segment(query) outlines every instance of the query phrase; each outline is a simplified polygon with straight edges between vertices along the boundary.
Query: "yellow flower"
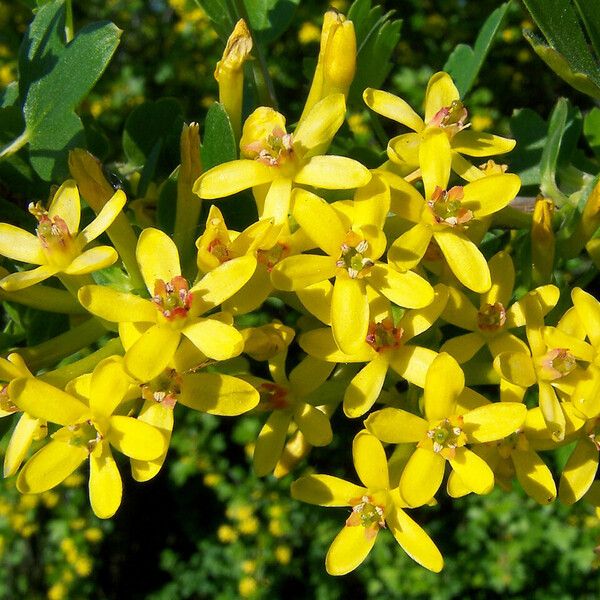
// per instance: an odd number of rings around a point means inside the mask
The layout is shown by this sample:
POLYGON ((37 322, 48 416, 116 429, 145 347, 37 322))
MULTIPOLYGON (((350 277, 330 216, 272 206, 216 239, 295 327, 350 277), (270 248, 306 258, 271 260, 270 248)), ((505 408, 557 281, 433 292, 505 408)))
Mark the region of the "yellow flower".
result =
POLYGON ((62 391, 35 378, 16 378, 9 386, 9 392, 16 405, 36 417, 61 425, 61 429, 52 435, 52 440, 31 457, 21 470, 17 482, 17 488, 23 493, 40 493, 50 489, 61 483, 89 457, 90 463, 89 495, 92 509, 99 518, 110 518, 121 504, 122 484, 118 469, 110 448, 112 446, 127 456, 143 460, 150 460, 160 455, 164 450, 164 440, 160 432, 149 425, 131 417, 114 414, 129 389, 130 381, 124 371, 120 360, 115 357, 104 360, 97 365, 92 374, 86 403, 74 395, 62 391))
POLYGON ((433 350, 414 345, 406 345, 412 338, 424 332, 437 320, 445 306, 448 295, 447 288, 440 283, 436 288, 433 302, 425 308, 406 311, 401 319, 395 324, 392 317, 390 303, 386 299, 376 298, 371 301, 370 319, 367 333, 360 348, 352 354, 346 354, 338 349, 331 328, 315 329, 301 336, 299 345, 310 355, 319 359, 338 363, 368 362, 366 366, 352 379, 345 393, 343 406, 345 414, 349 417, 359 417, 369 410, 380 395, 388 369, 391 368, 408 381, 423 388, 427 371, 436 354, 433 350))
POLYGON ((82 305, 92 313, 108 321, 148 326, 144 332, 126 352, 124 363, 129 373, 142 382, 151 381, 165 370, 173 358, 183 336, 205 355, 213 360, 224 360, 239 354, 243 348, 243 339, 235 328, 212 316, 204 318, 200 315, 219 305, 239 289, 251 276, 256 266, 256 259, 251 256, 244 256, 227 262, 206 275, 190 289, 188 282, 181 275, 178 253, 173 241, 160 230, 149 228, 143 231, 139 239, 136 253, 141 272, 151 299, 147 299, 104 286, 91 285, 82 287, 79 292, 79 299, 82 305))
POLYGON ((240 595, 245 598, 253 596, 256 592, 258 588, 257 582, 254 578, 245 576, 241 579, 239 583, 238 588, 240 595))
MULTIPOLYGON (((295 191, 294 217, 307 234, 326 255, 302 254, 289 257, 276 264, 270 276, 277 289, 296 292, 307 308, 311 311, 311 305, 304 302, 304 290, 310 286, 324 282, 325 288, 330 287, 328 279, 335 278, 331 296, 330 315, 321 317, 322 308, 315 314, 327 323, 331 323, 333 335, 338 346, 344 353, 351 354, 363 347, 369 324, 368 288, 372 288, 376 293, 403 307, 422 308, 433 302, 433 290, 430 284, 416 273, 405 269, 401 272, 378 260, 385 251, 386 240, 383 229, 389 206, 389 188, 379 177, 374 177, 371 183, 358 191, 353 202, 331 205, 315 195, 303 190, 295 191)), ((324 306, 321 298, 319 304, 324 306)), ((311 293, 311 287, 306 292, 311 293)))
POLYGON ((379 171, 392 188, 392 212, 417 225, 398 238, 392 245, 388 253, 388 261, 397 268, 412 268, 423 256, 433 238, 457 279, 468 288, 479 293, 485 293, 491 286, 490 274, 486 260, 481 252, 469 237, 470 229, 473 225, 505 207, 516 195, 521 185, 518 175, 505 173, 486 175, 482 174, 482 178, 462 186, 448 187, 451 167, 448 138, 444 133, 435 130, 425 135, 419 146, 419 153, 424 192, 424 197, 411 185, 403 179, 387 171, 379 171), (405 249, 407 243, 413 252, 407 253, 405 249))
POLYGON ((376 112, 408 127, 413 133, 402 134, 389 141, 388 148, 388 156, 393 162, 410 170, 423 166, 423 161, 420 155, 420 146, 430 132, 443 132, 449 143, 440 148, 451 162, 453 171, 469 181, 483 177, 483 173, 461 155, 483 157, 506 153, 514 149, 515 141, 494 135, 468 129, 467 117, 468 113, 450 76, 443 72, 437 72, 430 78, 425 95, 425 117, 424 121, 404 100, 385 91, 367 88, 362 95, 367 105, 376 112))
POLYGON ((526 408, 523 404, 510 402, 491 403, 475 392, 464 386, 464 374, 457 362, 449 354, 441 353, 433 361, 427 373, 424 390, 424 418, 397 408, 385 408, 370 415, 365 422, 367 429, 383 442, 396 444, 405 443, 416 443, 416 449, 408 460, 400 478, 399 489, 401 495, 409 506, 419 506, 429 502, 435 495, 441 485, 447 460, 468 490, 482 495, 491 491, 494 483, 493 472, 485 461, 468 448, 467 444, 482 443, 501 439, 517 431, 526 418, 526 408))
POLYGON ((323 506, 351 507, 352 511, 344 527, 334 540, 326 556, 326 569, 330 575, 344 575, 358 567, 364 560, 373 546, 380 529, 387 526, 398 542, 411 558, 428 569, 438 573, 443 567, 443 558, 430 538, 402 509, 406 506, 396 488, 390 489, 387 460, 381 441, 366 431, 360 431, 354 439, 353 448, 354 465, 363 487, 329 475, 307 475, 294 482, 291 489, 292 497, 302 501, 323 506))
POLYGON ((260 107, 249 116, 244 125, 240 146, 243 158, 216 166, 200 176, 192 189, 200 198, 211 199, 226 197, 251 187, 264 186, 258 198, 258 209, 260 218, 274 218, 275 223, 286 222, 289 213, 292 184, 305 185, 327 189, 350 189, 364 186, 371 178, 369 171, 357 161, 342 156, 323 156, 344 119, 345 103, 343 94, 332 94, 317 103, 293 134, 286 133, 284 116, 270 108, 260 107))
POLYGON ((99 245, 84 252, 84 247, 107 229, 122 210, 126 200, 124 193, 120 190, 109 200, 97 216, 89 225, 79 232, 80 212, 80 200, 78 190, 74 180, 67 180, 57 191, 47 211, 39 205, 30 204, 29 211, 39 220, 35 236, 24 230, 6 223, 0 223, 0 255, 19 261, 40 265, 36 269, 17 272, 4 277, 0 282, 0 287, 8 291, 19 290, 36 284, 56 274, 77 275, 86 274, 109 266, 117 260, 118 256, 114 248, 99 245))
POLYGON ((223 543, 231 543, 237 540, 238 536, 235 530, 229 525, 220 525, 217 531, 217 536, 219 540, 223 543))
POLYGON ((275 558, 280 564, 285 565, 289 564, 291 560, 292 552, 289 546, 280 545, 275 548, 275 558))

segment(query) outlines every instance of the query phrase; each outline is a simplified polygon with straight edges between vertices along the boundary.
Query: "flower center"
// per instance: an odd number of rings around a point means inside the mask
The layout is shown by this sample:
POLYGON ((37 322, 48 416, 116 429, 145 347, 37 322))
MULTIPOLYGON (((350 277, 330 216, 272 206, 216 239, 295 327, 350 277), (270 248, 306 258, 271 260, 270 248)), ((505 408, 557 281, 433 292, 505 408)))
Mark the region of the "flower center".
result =
POLYGON ((265 382, 260 385, 258 389, 260 397, 260 407, 265 410, 279 410, 287 408, 290 406, 290 400, 288 397, 288 390, 285 388, 275 383, 265 382))
POLYGON ((502 458, 509 459, 513 450, 521 450, 526 451, 530 447, 527 439, 523 434, 521 430, 516 431, 505 438, 497 442, 498 452, 502 458))
POLYGON ((8 384, 5 384, 0 387, 0 409, 6 412, 11 413, 18 412, 19 410, 17 406, 12 402, 8 394, 8 384))
POLYGON ((429 124, 430 125, 446 129, 451 136, 455 135, 457 133, 470 125, 466 123, 468 116, 468 112, 463 103, 459 100, 454 100, 450 106, 441 108, 432 119, 429 124))
POLYGON ((366 338, 366 342, 373 347, 375 351, 379 352, 385 349, 399 348, 404 330, 401 328, 394 327, 392 319, 388 317, 378 323, 370 322, 366 338))
POLYGON ((293 158, 292 134, 288 134, 281 127, 277 126, 263 139, 252 142, 243 146, 242 151, 243 155, 247 157, 258 161, 270 166, 280 166, 293 158))
POLYGON ((67 267, 80 253, 78 246, 75 239, 71 234, 66 223, 61 217, 57 215, 51 218, 48 213, 41 205, 41 203, 30 203, 28 209, 31 214, 37 219, 38 225, 36 229, 36 233, 42 247, 44 253, 51 264, 60 267, 67 267))
POLYGON ((257 250, 257 261, 261 264, 265 266, 268 272, 272 270, 276 264, 285 258, 290 255, 290 246, 282 242, 277 242, 271 249, 267 250, 261 249, 257 250))
POLYGON ((575 369, 577 365, 575 357, 566 348, 556 348, 547 352, 541 359, 541 367, 546 379, 553 380, 561 378, 567 375, 575 369))
POLYGON ((180 275, 172 278, 170 282, 165 282, 160 279, 156 279, 154 287, 154 294, 152 300, 165 318, 169 321, 186 317, 191 307, 192 299, 192 295, 189 291, 189 286, 187 280, 180 275))
POLYGON ((230 253, 228 247, 218 238, 216 238, 210 242, 207 248, 207 251, 218 260, 221 264, 231 259, 230 253))
POLYGON ((374 503, 373 499, 369 496, 365 495, 364 496, 349 500, 352 507, 352 512, 346 521, 346 526, 361 526, 365 528, 365 535, 368 539, 374 537, 381 528, 385 528, 384 511, 383 507, 374 503))
POLYGON ((168 369, 151 381, 141 386, 142 390, 142 396, 144 400, 156 402, 167 408, 173 409, 178 399, 181 389, 182 379, 178 372, 174 369, 168 369))
POLYGON ((437 223, 444 223, 453 227, 464 224, 473 219, 473 215, 472 211, 462 206, 462 200, 464 196, 464 190, 462 186, 455 186, 448 190, 443 190, 437 185, 431 199, 427 203, 437 223))
POLYGON ((497 302, 493 304, 486 304, 481 307, 478 313, 478 326, 480 330, 491 332, 496 331, 502 327, 503 327, 506 321, 506 311, 504 307, 501 303, 497 302))
POLYGON ((70 435, 68 442, 71 445, 81 447, 86 447, 89 453, 92 453, 96 446, 104 437, 93 424, 91 420, 88 420, 84 422, 68 426, 68 428, 70 435))
POLYGON ((462 430, 463 422, 463 417, 459 415, 447 418, 435 424, 427 433, 427 440, 419 443, 419 447, 423 447, 432 444, 433 451, 440 454, 447 459, 452 459, 455 455, 455 449, 466 444, 466 436, 462 430))
POLYGON ((352 231, 348 233, 344 242, 341 246, 341 254, 335 265, 346 270, 351 279, 362 278, 366 276, 375 263, 365 255, 369 247, 369 243, 355 232, 352 231))

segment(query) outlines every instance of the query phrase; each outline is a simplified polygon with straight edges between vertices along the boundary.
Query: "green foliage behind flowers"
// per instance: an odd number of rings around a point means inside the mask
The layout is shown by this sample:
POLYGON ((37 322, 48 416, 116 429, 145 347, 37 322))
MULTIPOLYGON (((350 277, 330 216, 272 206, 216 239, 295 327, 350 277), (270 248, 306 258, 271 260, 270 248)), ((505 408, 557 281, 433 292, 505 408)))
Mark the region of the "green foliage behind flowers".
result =
MULTIPOLYGON (((198 0, 95 3, 48 0, 0 14, 16 30, 0 39, 4 89, 0 98, 0 300, 3 304, 0 367, 0 411, 6 484, 0 504, 5 596, 106 598, 369 597, 592 597, 599 582, 594 548, 599 534, 600 365, 598 115, 577 95, 558 99, 550 70, 535 79, 536 97, 512 117, 520 85, 542 66, 514 37, 534 25, 515 3, 405 4, 396 12, 370 0, 341 3, 321 17, 317 3, 198 0)), ((552 15, 536 1, 526 3, 550 46, 533 41, 534 50, 573 87, 588 94, 595 79, 596 43, 596 17, 583 5, 568 13, 570 28, 582 35, 573 50, 556 31, 557 0, 552 15)))

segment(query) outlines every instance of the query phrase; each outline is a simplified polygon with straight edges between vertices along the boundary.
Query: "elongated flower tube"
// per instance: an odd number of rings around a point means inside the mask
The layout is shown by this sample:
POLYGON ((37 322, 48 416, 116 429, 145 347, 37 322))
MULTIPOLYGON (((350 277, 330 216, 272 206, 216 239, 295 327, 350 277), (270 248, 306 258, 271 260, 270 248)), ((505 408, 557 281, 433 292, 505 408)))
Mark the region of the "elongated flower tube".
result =
POLYGON ((464 375, 458 363, 448 354, 440 353, 433 361, 427 373, 423 398, 424 418, 403 410, 394 408, 385 408, 370 415, 365 422, 367 429, 383 442, 396 444, 405 443, 415 443, 416 447, 401 475, 399 486, 400 494, 410 506, 419 506, 429 502, 436 494, 442 482, 447 461, 468 490, 482 495, 491 491, 494 483, 493 472, 485 461, 468 448, 466 444, 481 443, 502 439, 518 430, 526 419, 527 409, 523 404, 512 402, 489 403, 470 410, 469 400, 474 394, 478 405, 481 401, 476 393, 464 386, 464 375))
POLYGON ((39 205, 30 204, 29 211, 39 220, 35 236, 24 230, 6 223, 0 223, 0 254, 15 260, 39 265, 36 269, 22 271, 5 276, 0 282, 0 287, 8 291, 19 290, 36 284, 56 274, 77 275, 86 274, 109 266, 117 260, 118 256, 114 248, 106 246, 97 246, 84 251, 85 246, 96 238, 108 228, 121 211, 126 201, 124 193, 120 190, 115 193, 92 222, 79 233, 80 215, 80 199, 77 187, 73 180, 67 180, 57 191, 47 211, 39 205))
POLYGON ((388 254, 388 261, 397 268, 411 268, 425 253, 431 240, 435 240, 449 267, 460 282, 468 288, 478 293, 487 292, 491 286, 491 278, 485 257, 469 237, 469 228, 478 221, 493 214, 508 205, 515 197, 520 187, 520 180, 517 175, 505 173, 493 174, 461 186, 448 187, 451 166, 448 139, 444 132, 433 130, 426 135, 419 146, 419 156, 425 195, 424 197, 412 186, 400 177, 389 178, 382 174, 393 185, 397 198, 391 210, 409 221, 418 223, 417 228, 411 229, 393 243, 388 254), (411 255, 406 258, 404 248, 408 238, 413 246, 415 256, 411 255))
POLYGON ((261 218, 273 217, 276 224, 286 222, 290 208, 290 197, 293 184, 304 185, 327 189, 347 189, 358 188, 368 183, 371 177, 369 171, 356 160, 340 156, 323 156, 344 119, 346 107, 343 94, 332 94, 317 103, 292 135, 285 130, 285 117, 271 108, 260 107, 249 116, 244 125, 240 146, 242 159, 221 164, 202 174, 195 184, 193 190, 200 198, 208 199, 223 198, 249 188, 264 186, 269 191, 258 195, 258 211, 261 218))
POLYGON ((139 266, 151 299, 147 299, 104 286, 91 285, 82 287, 78 294, 81 304, 92 313, 111 322, 147 324, 151 325, 127 352, 124 359, 125 368, 138 380, 151 381, 167 368, 175 353, 183 336, 191 340, 194 345, 207 356, 216 360, 223 360, 237 355, 243 350, 243 339, 235 328, 212 317, 202 318, 202 314, 216 307, 238 290, 251 276, 256 266, 256 259, 251 256, 244 256, 225 263, 204 276, 198 283, 191 287, 181 275, 178 253, 174 242, 160 230, 149 228, 143 231, 139 239, 136 253, 139 266))
POLYGON ((327 572, 332 575, 344 575, 358 567, 365 559, 374 545, 379 531, 383 528, 389 528, 398 543, 412 559, 431 571, 438 572, 443 569, 443 558, 434 543, 422 528, 403 511, 406 505, 397 489, 391 489, 386 456, 381 442, 367 431, 360 431, 354 439, 352 448, 355 469, 363 485, 357 485, 333 476, 317 474, 304 476, 292 484, 291 493, 294 498, 312 504, 335 507, 351 507, 351 512, 343 528, 331 544, 325 560, 327 572))
POLYGON ((41 493, 58 485, 79 467, 87 458, 90 462, 89 496, 93 511, 100 518, 108 518, 114 515, 120 505, 122 496, 122 481, 110 447, 132 458, 147 460, 155 458, 164 451, 164 439, 159 431, 146 423, 131 417, 114 414, 119 405, 128 392, 131 382, 123 369, 120 358, 109 358, 99 363, 94 370, 89 383, 89 395, 84 400, 34 378, 20 378, 13 380, 9 386, 9 394, 17 406, 37 418, 58 424, 62 427, 51 436, 52 440, 31 457, 20 471, 17 481, 17 488, 23 493, 41 493))
POLYGON ((391 266, 378 260, 384 252, 386 243, 383 228, 389 205, 389 190, 384 182, 377 177, 367 186, 356 192, 354 203, 331 205, 312 193, 302 190, 295 191, 294 217, 307 234, 326 255, 303 254, 289 257, 276 264, 270 276, 276 288, 287 291, 299 291, 311 285, 335 278, 332 295, 330 320, 335 341, 342 352, 350 355, 363 348, 369 325, 369 312, 367 287, 372 288, 376 293, 401 306, 409 308, 423 308, 433 301, 433 289, 427 281, 412 271, 398 271, 391 266))
POLYGON ((368 362, 351 381, 344 395, 343 408, 347 417, 359 417, 369 410, 380 395, 388 369, 392 369, 408 381, 421 387, 425 385, 426 374, 437 353, 430 349, 407 343, 414 337, 424 332, 437 320, 444 308, 448 297, 447 288, 440 283, 434 288, 435 294, 433 302, 425 308, 408 310, 398 322, 394 324, 388 300, 384 310, 377 310, 374 305, 381 304, 381 299, 377 298, 371 302, 369 328, 362 347, 355 354, 345 354, 339 350, 330 328, 315 329, 301 336, 300 345, 310 355, 323 360, 343 363, 368 362))
POLYGON ((423 119, 402 99, 388 92, 369 88, 364 91, 363 99, 372 110, 409 128, 414 132, 400 135, 390 140, 387 150, 389 159, 398 165, 405 166, 409 170, 416 169, 421 165, 420 146, 427 134, 433 131, 441 131, 448 137, 449 145, 444 148, 455 172, 466 180, 471 181, 484 177, 484 173, 462 156, 479 157, 492 156, 512 151, 516 141, 490 134, 471 130, 467 121, 468 113, 450 76, 444 72, 438 72, 430 77, 425 96, 425 118, 423 119))

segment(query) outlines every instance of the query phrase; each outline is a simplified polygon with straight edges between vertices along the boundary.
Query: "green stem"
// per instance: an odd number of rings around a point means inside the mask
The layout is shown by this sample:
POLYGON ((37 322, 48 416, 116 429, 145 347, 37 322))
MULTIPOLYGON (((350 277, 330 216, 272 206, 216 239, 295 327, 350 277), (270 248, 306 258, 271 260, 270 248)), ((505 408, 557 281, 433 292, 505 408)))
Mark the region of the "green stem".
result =
POLYGON ((0 159, 4 158, 13 154, 17 152, 24 146, 28 143, 30 136, 29 132, 26 129, 23 133, 14 140, 0 150, 0 159))
POLYGON ((388 137, 378 117, 374 112, 370 111, 369 115, 372 126, 373 131, 378 141, 383 148, 387 148, 388 142, 388 137))
POLYGON ((493 215, 492 226, 514 229, 530 229, 532 221, 532 214, 519 209, 508 206, 493 215))
POLYGON ((92 372, 96 365, 102 360, 114 355, 123 355, 124 351, 121 342, 119 338, 113 338, 106 343, 102 348, 77 361, 41 375, 40 379, 54 386, 63 388, 67 383, 76 377, 92 372))
POLYGON ((65 28, 65 39, 67 44, 73 40, 74 36, 74 24, 73 19, 72 0, 66 0, 66 5, 65 28))
POLYGON ((91 318, 70 330, 36 346, 14 350, 23 358, 30 369, 34 371, 52 366, 61 360, 77 352, 95 342, 106 333, 106 329, 98 319, 91 318))

